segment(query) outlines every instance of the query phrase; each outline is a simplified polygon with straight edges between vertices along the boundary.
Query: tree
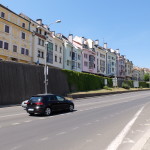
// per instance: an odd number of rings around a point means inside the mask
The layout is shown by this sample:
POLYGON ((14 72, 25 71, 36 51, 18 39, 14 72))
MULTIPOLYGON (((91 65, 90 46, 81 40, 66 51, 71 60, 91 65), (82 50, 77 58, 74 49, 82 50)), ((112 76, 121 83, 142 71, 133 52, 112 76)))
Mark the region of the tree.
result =
POLYGON ((144 76, 144 80, 147 81, 149 81, 150 74, 148 73, 147 72, 144 76))

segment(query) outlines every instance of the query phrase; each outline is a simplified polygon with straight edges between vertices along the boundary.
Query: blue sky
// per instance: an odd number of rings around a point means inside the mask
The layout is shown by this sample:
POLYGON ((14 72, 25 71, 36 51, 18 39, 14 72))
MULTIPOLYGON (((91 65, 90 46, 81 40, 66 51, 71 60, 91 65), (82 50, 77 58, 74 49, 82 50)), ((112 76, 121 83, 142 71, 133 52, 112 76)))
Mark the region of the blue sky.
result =
POLYGON ((61 33, 68 37, 69 32, 74 35, 83 36, 94 40, 99 39, 101 47, 103 45, 103 41, 108 43, 108 47, 114 49, 120 49, 121 54, 126 56, 129 60, 133 61, 134 65, 141 67, 145 67, 150 68, 150 8, 150 0, 85 0, 24 0, 0 0, 0 3, 5 6, 12 10, 18 14, 22 12, 34 20, 41 18, 44 24, 49 24, 54 21, 58 19, 62 20, 63 23, 50 25, 52 26, 49 28, 57 33, 61 33))

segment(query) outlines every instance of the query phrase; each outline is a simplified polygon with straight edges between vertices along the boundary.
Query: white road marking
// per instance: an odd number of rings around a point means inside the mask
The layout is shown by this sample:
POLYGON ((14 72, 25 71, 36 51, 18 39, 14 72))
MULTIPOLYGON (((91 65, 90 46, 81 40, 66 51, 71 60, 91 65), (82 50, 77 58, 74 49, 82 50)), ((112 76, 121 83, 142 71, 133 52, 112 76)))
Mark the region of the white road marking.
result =
POLYGON ((116 150, 122 142, 125 137, 131 128, 134 123, 141 113, 144 108, 144 105, 135 115, 133 118, 125 127, 121 132, 112 142, 107 148, 107 150, 116 150))
POLYGON ((88 126, 92 124, 93 123, 86 123, 85 126, 88 126))
POLYGON ((93 122, 99 122, 101 120, 96 120, 93 122))
POLYGON ((25 120, 27 121, 23 121, 27 123, 33 121, 31 120, 25 120))
POLYGON ((27 114, 28 113, 21 113, 19 114, 14 114, 10 115, 0 116, 0 118, 10 117, 15 116, 27 114))
POLYGON ((48 137, 45 137, 41 139, 41 141, 45 141, 48 140, 48 137))
POLYGON ((20 148, 22 146, 15 146, 15 147, 10 150, 16 150, 20 148))
POLYGON ((79 129, 79 127, 74 127, 73 130, 75 130, 79 129))
POLYGON ((103 134, 99 133, 98 132, 97 136, 101 136, 103 134))
POLYGON ((150 126, 150 124, 143 124, 146 126, 150 126))
POLYGON ((143 133, 145 131, 141 130, 136 130, 136 132, 140 132, 143 133))
POLYGON ((44 118, 38 118, 39 120, 43 120, 47 118, 42 117, 44 118))
POLYGON ((87 138, 86 143, 89 143, 93 141, 92 139, 88 139, 87 138))
POLYGON ((19 125, 21 123, 12 123, 12 125, 19 125))
POLYGON ((135 142, 129 138, 126 138, 123 142, 124 144, 129 143, 134 144, 135 142))
POLYGON ((66 134, 66 132, 61 132, 55 135, 58 135, 56 136, 66 134))

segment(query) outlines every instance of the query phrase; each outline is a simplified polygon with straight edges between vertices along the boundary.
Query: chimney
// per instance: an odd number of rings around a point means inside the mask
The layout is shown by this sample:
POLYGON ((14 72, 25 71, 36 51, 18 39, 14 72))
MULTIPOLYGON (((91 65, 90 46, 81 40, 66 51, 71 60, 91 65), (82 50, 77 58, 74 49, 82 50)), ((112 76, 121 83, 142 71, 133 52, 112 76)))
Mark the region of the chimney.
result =
POLYGON ((85 38, 83 36, 81 39, 81 44, 84 44, 85 38))
POLYGON ((37 19, 36 22, 40 25, 42 25, 42 19, 37 19))
POLYGON ((99 44, 99 40, 95 40, 95 45, 98 46, 99 44))
POLYGON ((121 52, 120 51, 119 49, 116 49, 116 52, 117 54, 121 52))
POLYGON ((107 49, 107 43, 104 43, 104 48, 107 49))
POLYGON ((69 42, 73 43, 73 34, 69 34, 68 38, 69 42))
POLYGON ((54 36, 55 36, 55 31, 51 31, 51 35, 54 36))

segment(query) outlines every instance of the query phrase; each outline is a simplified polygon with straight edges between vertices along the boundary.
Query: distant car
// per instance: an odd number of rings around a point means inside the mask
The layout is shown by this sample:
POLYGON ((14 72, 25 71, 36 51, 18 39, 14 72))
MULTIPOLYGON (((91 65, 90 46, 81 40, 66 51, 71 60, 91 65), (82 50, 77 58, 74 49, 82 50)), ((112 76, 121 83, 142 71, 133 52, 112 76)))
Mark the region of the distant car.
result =
POLYGON ((27 104, 29 100, 26 100, 22 102, 21 105, 24 109, 25 108, 27 107, 27 104))
POLYGON ((57 111, 67 110, 71 112, 74 110, 74 103, 71 101, 64 98, 64 97, 52 94, 38 94, 40 95, 33 96, 30 98, 27 104, 26 111, 31 115, 38 114, 42 114, 47 116, 51 115, 52 112, 57 111))

